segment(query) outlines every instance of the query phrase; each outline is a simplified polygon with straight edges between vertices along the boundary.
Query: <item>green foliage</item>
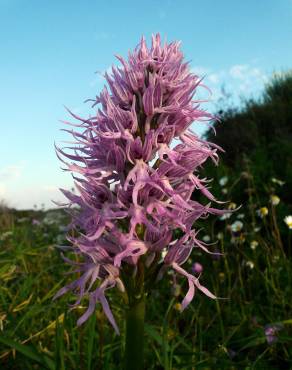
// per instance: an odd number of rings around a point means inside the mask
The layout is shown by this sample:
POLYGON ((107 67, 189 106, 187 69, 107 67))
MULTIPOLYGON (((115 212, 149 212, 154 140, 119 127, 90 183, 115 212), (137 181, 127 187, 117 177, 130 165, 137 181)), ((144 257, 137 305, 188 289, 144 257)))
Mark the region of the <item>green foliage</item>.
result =
MULTIPOLYGON (((267 86, 263 94, 262 98, 257 101, 252 100, 248 101, 240 108, 228 109, 218 113, 220 121, 215 123, 216 136, 212 130, 207 131, 206 138, 210 141, 219 144, 226 152, 221 156, 226 166, 234 171, 239 171, 245 158, 249 158, 253 167, 253 173, 256 174, 261 182, 265 182, 267 178, 276 177, 285 179, 287 190, 292 188, 292 76, 292 72, 275 76, 267 86)), ((285 198, 287 202, 292 203, 292 193, 287 191, 285 198)))

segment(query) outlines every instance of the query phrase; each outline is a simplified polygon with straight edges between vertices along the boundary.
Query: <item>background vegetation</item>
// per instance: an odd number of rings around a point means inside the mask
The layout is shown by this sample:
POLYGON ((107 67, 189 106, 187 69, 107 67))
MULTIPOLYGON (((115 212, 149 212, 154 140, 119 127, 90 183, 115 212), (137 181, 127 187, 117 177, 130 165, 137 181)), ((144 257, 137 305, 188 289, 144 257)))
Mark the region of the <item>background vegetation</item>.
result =
MULTIPOLYGON (((212 188, 218 199, 233 200, 227 205, 231 210, 241 205, 239 210, 220 219, 210 218, 198 225, 204 227, 200 234, 203 239, 217 242, 212 249, 221 251, 224 255, 215 258, 195 250, 188 268, 192 268, 194 262, 201 263, 204 269, 201 279, 208 288, 224 299, 213 301, 198 293, 188 309, 180 314, 179 305, 187 289, 185 282, 173 276, 160 282, 154 289, 148 301, 146 317, 146 360, 145 369, 290 369, 292 365, 292 292, 291 231, 283 218, 292 213, 291 189, 292 185, 292 74, 275 77, 259 101, 248 101, 240 108, 219 111, 220 121, 215 124, 217 136, 208 130, 206 137, 224 148, 219 167, 207 166, 204 173, 213 179, 212 188)), ((116 337, 99 306, 89 321, 80 328, 75 327, 77 319, 85 309, 87 301, 68 313, 68 296, 53 302, 52 298, 57 291, 70 277, 63 274, 69 270, 60 257, 60 251, 54 246, 64 244, 65 227, 69 221, 61 210, 45 210, 15 211, 2 205, 0 217, 0 361, 2 369, 119 369, 124 344, 123 337, 116 337)), ((123 333, 123 307, 117 293, 109 298, 120 328, 123 333)))

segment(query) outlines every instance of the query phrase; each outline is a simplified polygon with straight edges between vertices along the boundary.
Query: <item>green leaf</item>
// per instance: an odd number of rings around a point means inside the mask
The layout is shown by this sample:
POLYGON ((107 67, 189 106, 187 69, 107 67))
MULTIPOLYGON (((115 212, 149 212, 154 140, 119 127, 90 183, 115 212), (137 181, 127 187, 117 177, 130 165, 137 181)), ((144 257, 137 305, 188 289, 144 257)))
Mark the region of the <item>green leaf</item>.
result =
POLYGON ((56 320, 55 342, 55 362, 57 369, 64 370, 65 370, 64 359, 64 326, 63 321, 59 322, 59 316, 56 320))
POLYGON ((89 321, 88 329, 89 333, 88 336, 87 355, 87 369, 90 370, 91 370, 92 358, 93 348, 95 332, 96 316, 96 314, 93 314, 89 321))
POLYGON ((37 362, 41 364, 47 368, 51 370, 55 370, 55 366, 53 361, 47 356, 38 352, 32 345, 24 345, 20 343, 9 338, 6 338, 2 336, 0 336, 0 342, 6 345, 11 348, 12 348, 21 353, 28 358, 37 362))
POLYGON ((252 340, 240 349, 240 351, 244 350, 245 349, 255 347, 261 344, 266 343, 266 338, 264 337, 258 337, 252 340))

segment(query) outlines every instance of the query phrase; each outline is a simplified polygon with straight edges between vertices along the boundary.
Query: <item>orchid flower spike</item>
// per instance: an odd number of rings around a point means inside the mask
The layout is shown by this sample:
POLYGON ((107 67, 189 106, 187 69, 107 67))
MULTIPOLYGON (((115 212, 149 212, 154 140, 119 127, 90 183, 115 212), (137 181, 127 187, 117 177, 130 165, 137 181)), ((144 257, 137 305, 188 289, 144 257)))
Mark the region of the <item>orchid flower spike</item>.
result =
POLYGON ((182 267, 195 247, 211 254, 206 243, 198 239, 195 224, 198 219, 209 214, 222 215, 225 211, 210 207, 210 202, 216 201, 207 186, 208 181, 199 177, 199 170, 209 157, 217 164, 219 147, 200 138, 190 129, 191 124, 201 121, 208 122, 213 119, 212 115, 201 109, 198 100, 193 99, 197 89, 201 84, 201 78, 191 71, 188 63, 184 61, 179 42, 162 43, 159 34, 152 36, 152 45, 148 47, 144 38, 126 60, 117 55, 121 65, 105 75, 107 85, 93 101, 93 107, 100 106, 90 118, 82 118, 71 112, 74 119, 73 130, 67 130, 73 137, 76 144, 68 148, 57 148, 57 154, 66 166, 66 170, 74 172, 76 192, 61 190, 68 199, 66 206, 72 216, 71 229, 76 230, 67 235, 73 251, 78 254, 79 263, 64 259, 74 265, 74 272, 79 271, 79 278, 61 289, 55 297, 71 291, 77 294, 76 306, 85 295, 89 298, 89 307, 77 322, 82 325, 94 311, 96 304, 100 303, 109 321, 118 333, 118 329, 106 296, 107 291, 115 287, 124 292, 129 293, 124 276, 129 270, 138 275, 142 265, 146 276, 154 282, 157 276, 161 277, 168 268, 187 279, 189 288, 181 306, 184 310, 192 300, 197 289, 211 298, 216 298, 209 290, 200 284, 199 277, 193 275, 182 267), (195 189, 208 199, 207 206, 191 199, 195 189), (177 228, 184 233, 179 239, 175 238, 177 228))

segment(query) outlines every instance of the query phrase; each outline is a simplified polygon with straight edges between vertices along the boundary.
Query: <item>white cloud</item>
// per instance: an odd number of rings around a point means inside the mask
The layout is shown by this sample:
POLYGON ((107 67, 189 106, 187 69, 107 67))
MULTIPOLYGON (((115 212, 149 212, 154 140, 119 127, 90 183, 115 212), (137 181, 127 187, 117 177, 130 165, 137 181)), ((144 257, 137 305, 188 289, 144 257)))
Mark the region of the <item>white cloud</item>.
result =
MULTIPOLYGON (((2 198, 8 204, 12 207, 19 209, 32 209, 35 204, 37 207, 41 207, 43 204, 45 208, 55 208, 56 206, 52 201, 66 202, 66 199, 57 186, 50 185, 48 186, 43 186, 40 184, 36 184, 32 185, 23 185, 20 192, 16 187, 12 188, 4 187, 3 190, 0 184, 0 202, 2 198)), ((63 188, 69 188, 65 184, 61 184, 60 187, 63 188)))
POLYGON ((216 110, 224 105, 225 107, 231 105, 241 103, 241 98, 248 98, 258 96, 268 79, 267 75, 262 70, 257 64, 258 60, 253 60, 248 64, 235 64, 225 68, 216 70, 208 67, 198 65, 191 67, 191 72, 201 77, 204 77, 203 82, 212 92, 211 96, 203 89, 198 89, 197 96, 200 99, 206 99, 210 101, 205 106, 205 108, 211 111, 216 110))
POLYGON ((250 81, 251 79, 255 79, 264 81, 266 80, 266 76, 260 68, 256 67, 254 67, 248 64, 243 64, 245 65, 235 65, 230 68, 229 71, 230 76, 234 79, 238 79, 247 82, 245 81, 250 81))
POLYGON ((2 168, 0 168, 0 202, 3 201, 11 207, 19 209, 32 209, 35 203, 39 208, 43 203, 46 208, 54 208, 55 206, 52 200, 59 201, 64 201, 65 199, 59 188, 70 188, 72 185, 72 180, 70 176, 62 178, 62 176, 59 177, 52 174, 39 173, 33 169, 26 169, 24 161, 17 164, 12 164, 2 168))
POLYGON ((59 188, 57 186, 51 185, 46 185, 48 186, 44 186, 43 189, 44 191, 49 192, 54 192, 59 191, 59 188))
POLYGON ((14 165, 10 165, 0 169, 0 180, 5 181, 7 181, 15 179, 20 177, 23 171, 25 165, 24 162, 19 163, 21 164, 14 165))
POLYGON ((234 65, 229 69, 229 73, 232 78, 243 79, 245 78, 246 71, 248 70, 249 66, 247 65, 234 65))
POLYGON ((218 83, 220 81, 220 77, 218 73, 213 73, 211 74, 207 77, 210 82, 214 83, 218 83))

